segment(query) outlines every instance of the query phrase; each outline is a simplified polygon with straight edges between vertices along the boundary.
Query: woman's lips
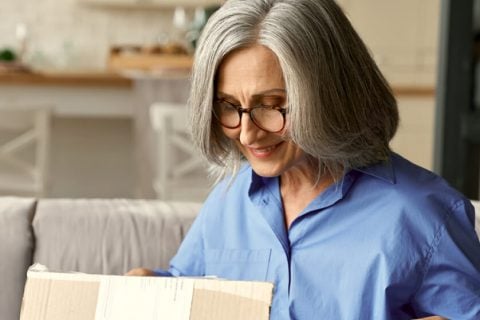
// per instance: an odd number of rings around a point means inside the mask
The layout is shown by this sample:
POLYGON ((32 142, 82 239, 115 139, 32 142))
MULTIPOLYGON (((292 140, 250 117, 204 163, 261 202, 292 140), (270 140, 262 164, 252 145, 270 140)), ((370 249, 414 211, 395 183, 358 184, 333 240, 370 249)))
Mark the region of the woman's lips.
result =
POLYGON ((281 142, 277 144, 272 146, 257 148, 250 147, 246 147, 254 157, 259 158, 266 158, 273 154, 275 150, 283 143, 281 142))

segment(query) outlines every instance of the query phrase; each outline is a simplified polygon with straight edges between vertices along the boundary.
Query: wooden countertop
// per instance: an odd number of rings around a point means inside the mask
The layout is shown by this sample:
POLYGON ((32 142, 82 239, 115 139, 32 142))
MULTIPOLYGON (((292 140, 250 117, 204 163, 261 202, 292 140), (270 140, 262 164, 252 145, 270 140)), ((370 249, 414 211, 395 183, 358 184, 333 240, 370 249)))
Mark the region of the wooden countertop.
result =
POLYGON ((397 85, 393 85, 392 88, 393 92, 396 97, 404 97, 408 96, 417 97, 435 97, 436 91, 434 87, 426 86, 413 86, 397 85))
MULTIPOLYGON (((24 73, 0 73, 0 85, 37 85, 46 86, 50 85, 61 86, 84 86, 107 87, 113 87, 130 88, 134 85, 132 79, 117 73, 96 71, 92 72, 80 72, 42 71, 44 72, 24 73)), ((392 89, 396 97, 414 96, 431 97, 435 97, 435 88, 427 86, 415 86, 393 85, 392 89)))
POLYGON ((93 72, 67 72, 43 71, 41 72, 34 72, 30 73, 26 72, 6 72, 0 73, 0 85, 38 85, 73 86, 84 86, 107 87, 120 87, 127 88, 132 87, 132 80, 119 74, 106 72, 101 72, 97 71, 93 72))

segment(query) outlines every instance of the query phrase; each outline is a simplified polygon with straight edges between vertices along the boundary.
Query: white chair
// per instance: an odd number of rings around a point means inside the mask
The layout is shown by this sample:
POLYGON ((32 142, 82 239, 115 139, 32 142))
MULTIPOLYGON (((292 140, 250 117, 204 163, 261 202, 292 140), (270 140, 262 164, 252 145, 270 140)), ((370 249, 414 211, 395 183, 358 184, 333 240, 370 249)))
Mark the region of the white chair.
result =
POLYGON ((17 195, 41 197, 45 197, 47 188, 50 139, 50 125, 51 113, 49 108, 32 108, 19 108, 0 106, 0 194, 5 195, 17 195))
POLYGON ((154 188, 158 198, 164 200, 180 200, 203 201, 210 190, 210 185, 207 176, 206 164, 194 149, 187 127, 187 110, 186 105, 170 103, 155 103, 149 107, 151 124, 155 134, 155 144, 156 150, 155 169, 154 188))

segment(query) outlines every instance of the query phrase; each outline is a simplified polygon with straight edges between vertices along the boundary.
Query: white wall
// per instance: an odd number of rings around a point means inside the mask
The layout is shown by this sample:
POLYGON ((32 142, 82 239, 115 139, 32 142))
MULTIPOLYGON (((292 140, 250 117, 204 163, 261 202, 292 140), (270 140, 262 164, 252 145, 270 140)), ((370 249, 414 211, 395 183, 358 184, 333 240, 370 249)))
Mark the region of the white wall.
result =
POLYGON ((55 67, 62 68, 79 68, 96 69, 105 67, 109 45, 116 44, 151 44, 162 34, 171 30, 172 11, 167 9, 145 10, 105 9, 81 4, 81 0, 1 0, 0 7, 0 48, 6 46, 19 47, 15 37, 16 24, 21 23, 26 24, 29 34, 27 59, 37 66, 47 68, 55 67))
MULTIPOLYGON (((142 10, 102 8, 84 5, 81 0, 2 0, 0 8, 0 46, 16 46, 15 29, 18 23, 26 24, 29 32, 28 59, 36 65, 44 67, 101 68, 105 65, 109 46, 113 44, 147 44, 155 42, 160 35, 171 33, 172 11, 168 9, 142 10)), ((396 83, 430 85, 434 82, 437 59, 438 20, 440 9, 440 0, 338 0, 373 53, 382 69, 390 80, 396 83)))
POLYGON ((419 165, 430 170, 433 170, 434 135, 435 105, 434 97, 426 96, 404 96, 397 99, 399 107, 400 121, 397 133, 391 142, 391 146, 394 151, 399 153, 406 158, 419 165))
POLYGON ((412 86, 434 86, 436 81, 436 74, 438 50, 439 24, 441 4, 441 0, 337 0, 344 9, 354 26, 373 54, 376 61, 387 78, 393 85, 412 86))

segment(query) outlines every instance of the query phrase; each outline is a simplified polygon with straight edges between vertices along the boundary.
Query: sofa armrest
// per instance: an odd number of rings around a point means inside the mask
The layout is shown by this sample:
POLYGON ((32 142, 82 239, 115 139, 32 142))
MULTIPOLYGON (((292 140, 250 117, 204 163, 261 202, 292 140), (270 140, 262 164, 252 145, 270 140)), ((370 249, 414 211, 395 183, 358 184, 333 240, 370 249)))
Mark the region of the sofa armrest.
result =
POLYGON ((19 319, 20 309, 26 277, 26 272, 32 261, 32 255, 34 244, 31 226, 31 222, 35 211, 36 200, 32 198, 0 197, 0 305, 0 318, 3 320, 15 320, 19 319))

